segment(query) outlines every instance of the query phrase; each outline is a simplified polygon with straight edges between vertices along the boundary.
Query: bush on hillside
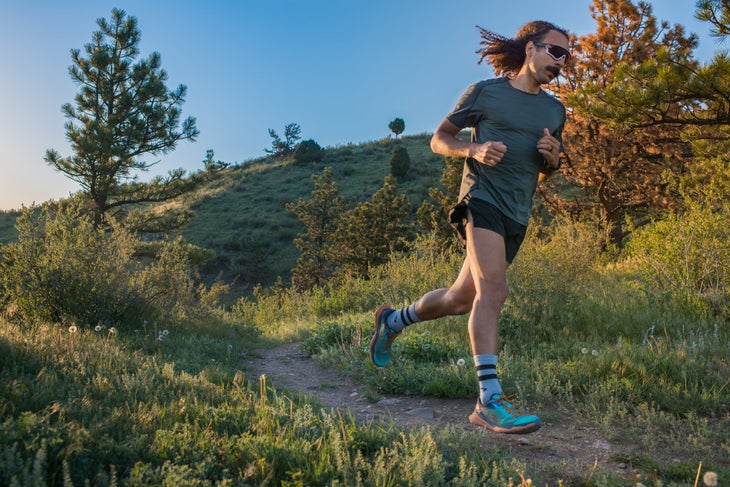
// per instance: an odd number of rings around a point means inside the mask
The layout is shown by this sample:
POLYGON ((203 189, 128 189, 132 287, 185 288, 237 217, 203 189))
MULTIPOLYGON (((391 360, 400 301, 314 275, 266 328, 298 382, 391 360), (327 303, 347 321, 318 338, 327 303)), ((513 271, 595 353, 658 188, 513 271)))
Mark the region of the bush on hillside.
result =
POLYGON ((293 154, 295 162, 301 164, 313 162, 319 162, 324 158, 325 152, 319 144, 312 139, 307 139, 298 144, 293 154))
POLYGON ((410 166, 410 157, 407 149, 402 146, 396 146, 392 151, 390 162, 391 166, 391 174, 400 181, 402 181, 408 173, 410 166))
POLYGON ((7 314, 21 319, 57 322, 70 322, 83 326, 93 326, 99 324, 134 322, 140 323, 144 320, 168 319, 179 320, 188 317, 197 307, 198 294, 201 290, 196 289, 185 245, 181 240, 165 243, 154 258, 140 257, 136 254, 137 242, 133 235, 122 227, 113 225, 109 228, 95 228, 91 216, 82 210, 82 204, 72 201, 62 207, 25 208, 17 223, 19 240, 3 248, 0 264, 0 285, 7 314))

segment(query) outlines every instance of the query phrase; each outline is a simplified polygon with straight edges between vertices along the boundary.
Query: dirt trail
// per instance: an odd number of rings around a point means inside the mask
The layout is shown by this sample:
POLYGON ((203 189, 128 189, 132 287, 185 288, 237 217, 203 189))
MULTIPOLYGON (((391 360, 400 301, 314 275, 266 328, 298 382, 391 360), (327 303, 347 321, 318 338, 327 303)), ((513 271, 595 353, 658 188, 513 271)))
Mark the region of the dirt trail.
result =
MULTIPOLYGON (((370 402, 364 396, 366 387, 339 371, 322 365, 301 350, 297 342, 269 349, 259 349, 246 354, 242 364, 248 376, 259 377, 264 374, 269 385, 280 390, 284 389, 314 396, 323 406, 350 411, 360 422, 377 421, 392 422, 402 428, 425 427, 435 428, 450 426, 470 431, 480 431, 479 427, 470 424, 467 419, 474 406, 474 399, 450 399, 394 395, 383 397, 377 402, 370 402)), ((547 420, 539 431, 528 435, 506 435, 484 430, 482 443, 485 448, 497 448, 537 468, 550 478, 578 478, 586 480, 600 472, 620 476, 628 480, 632 478, 631 466, 612 459, 616 453, 634 451, 636 447, 606 440, 589 427, 580 425, 581 421, 558 422, 547 420)), ((541 411, 541 417, 546 418, 559 416, 541 411)))

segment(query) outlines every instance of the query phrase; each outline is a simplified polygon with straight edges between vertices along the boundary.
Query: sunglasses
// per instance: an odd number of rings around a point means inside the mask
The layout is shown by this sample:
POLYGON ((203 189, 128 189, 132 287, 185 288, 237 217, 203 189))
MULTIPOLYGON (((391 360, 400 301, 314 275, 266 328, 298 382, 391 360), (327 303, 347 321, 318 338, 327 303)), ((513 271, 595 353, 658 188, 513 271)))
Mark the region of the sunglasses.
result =
POLYGON ((555 45, 547 43, 539 42, 533 42, 535 46, 544 47, 547 54, 556 61, 564 61, 566 64, 570 59, 572 54, 568 50, 560 46, 555 45))

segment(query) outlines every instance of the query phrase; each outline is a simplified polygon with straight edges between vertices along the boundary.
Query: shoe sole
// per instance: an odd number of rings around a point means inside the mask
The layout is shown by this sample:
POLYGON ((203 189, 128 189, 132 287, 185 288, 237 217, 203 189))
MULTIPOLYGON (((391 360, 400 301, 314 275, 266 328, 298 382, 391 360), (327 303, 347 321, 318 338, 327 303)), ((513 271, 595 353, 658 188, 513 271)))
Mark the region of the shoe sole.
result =
POLYGON ((526 434, 535 432, 541 428, 541 423, 533 423, 522 426, 519 426, 511 428, 505 428, 494 425, 484 420, 477 412, 473 412, 469 417, 469 422, 478 426, 484 427, 498 433, 511 434, 526 434))
POLYGON ((375 332, 371 341, 369 349, 370 358, 372 363, 376 366, 379 366, 375 363, 374 356, 374 350, 377 339, 378 338, 379 324, 380 317, 385 309, 389 308, 387 305, 383 304, 376 310, 375 315, 375 332))

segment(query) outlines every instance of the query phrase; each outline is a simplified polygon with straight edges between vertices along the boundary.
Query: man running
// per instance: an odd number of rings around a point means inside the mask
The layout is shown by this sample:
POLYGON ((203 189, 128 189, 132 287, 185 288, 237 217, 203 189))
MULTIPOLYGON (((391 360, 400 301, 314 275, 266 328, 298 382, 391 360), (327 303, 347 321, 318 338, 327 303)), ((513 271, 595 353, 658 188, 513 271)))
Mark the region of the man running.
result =
POLYGON ((375 332, 370 345, 370 358, 379 368, 389 363, 392 341, 409 325, 450 315, 470 314, 468 325, 471 346, 480 386, 480 394, 474 411, 469 418, 472 423, 500 433, 529 433, 540 429, 541 423, 537 415, 516 415, 502 390, 497 374, 499 316, 508 294, 506 270, 515 257, 526 233, 534 193, 539 179, 557 170, 561 165, 562 132, 566 117, 565 107, 554 97, 540 88, 554 80, 571 57, 568 32, 546 21, 533 21, 523 25, 513 40, 481 28, 481 61, 486 59, 502 77, 478 82, 467 89, 452 112, 440 123, 431 140, 431 150, 445 156, 466 158, 458 203, 451 213, 451 221, 465 241, 466 256, 458 277, 450 287, 430 291, 406 308, 394 310, 383 304, 375 313, 375 332), (459 131, 468 127, 473 132, 470 143, 457 138, 459 131))

